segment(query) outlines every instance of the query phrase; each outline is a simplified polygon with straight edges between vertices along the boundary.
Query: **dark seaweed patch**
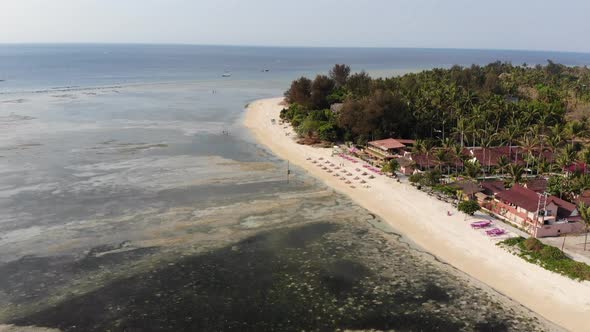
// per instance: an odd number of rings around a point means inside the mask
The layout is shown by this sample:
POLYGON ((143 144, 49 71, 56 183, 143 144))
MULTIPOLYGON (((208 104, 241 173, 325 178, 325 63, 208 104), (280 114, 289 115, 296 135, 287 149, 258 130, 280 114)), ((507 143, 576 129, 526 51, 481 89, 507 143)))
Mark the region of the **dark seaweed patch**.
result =
MULTIPOLYGON (((358 229, 345 224, 316 223, 294 228, 287 228, 261 233, 227 247, 202 254, 159 263, 157 268, 115 280, 94 291, 78 296, 73 296, 55 306, 21 317, 16 317, 9 323, 53 327, 68 331, 299 331, 303 330, 332 331, 339 329, 419 331, 502 330, 510 318, 489 306, 458 300, 474 297, 484 303, 490 302, 472 288, 463 288, 452 278, 439 271, 401 245, 394 250, 373 232, 354 232, 358 229)), ((94 253, 119 248, 106 246, 96 249, 94 253)), ((103 258, 111 255, 96 257, 88 256, 84 260, 103 258)))

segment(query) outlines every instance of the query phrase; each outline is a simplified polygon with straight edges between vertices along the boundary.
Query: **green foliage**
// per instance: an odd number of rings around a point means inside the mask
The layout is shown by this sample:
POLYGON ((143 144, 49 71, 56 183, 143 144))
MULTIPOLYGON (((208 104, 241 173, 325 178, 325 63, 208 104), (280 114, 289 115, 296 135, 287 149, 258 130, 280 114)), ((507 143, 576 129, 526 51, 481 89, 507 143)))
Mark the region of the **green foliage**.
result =
POLYGON ((336 141, 337 139, 337 131, 336 126, 332 123, 328 122, 325 122, 321 123, 318 129, 318 133, 321 140, 332 142, 336 141))
POLYGON ((551 246, 543 246, 543 247, 540 251, 540 258, 546 261, 551 260, 558 260, 562 259, 566 257, 563 252, 559 249, 555 247, 551 246))
MULTIPOLYGON (((403 137, 436 140, 444 135, 463 146, 510 144, 519 143, 522 137, 546 137, 547 145, 552 151, 560 147, 566 137, 580 137, 587 134, 584 121, 566 128, 566 110, 574 105, 584 106, 584 100, 590 101, 590 69, 579 67, 568 67, 551 62, 544 66, 531 67, 515 66, 509 63, 496 62, 483 66, 473 65, 469 67, 454 66, 448 69, 435 69, 383 79, 373 79, 363 72, 350 75, 350 67, 343 65, 335 65, 328 76, 319 75, 313 81, 302 77, 294 81, 285 95, 288 102, 300 104, 306 110, 324 109, 337 102, 345 103, 335 123, 339 138, 355 142, 390 137, 403 137), (529 132, 535 128, 536 135, 529 132)), ((529 153, 529 161, 546 171, 547 167, 536 153, 529 153)))
POLYGON ((551 176, 548 180, 547 192, 554 196, 561 197, 563 193, 569 191, 569 187, 568 182, 564 177, 560 176, 551 176))
POLYGON ((296 127, 296 132, 297 132, 299 136, 306 137, 313 137, 318 131, 321 125, 321 122, 310 118, 308 117, 301 122, 299 126, 296 127))
POLYGON ((467 200, 469 201, 463 201, 458 204, 458 210, 472 216, 478 211, 480 210, 480 206, 477 202, 472 200, 467 200))
POLYGON ((582 280, 590 280, 590 265, 576 261, 568 257, 556 247, 545 245, 537 239, 518 237, 505 240, 497 244, 519 249, 519 256, 530 262, 541 266, 546 269, 566 276, 573 279, 582 280))
POLYGON ((327 98, 328 103, 331 105, 331 104, 340 103, 344 102, 347 96, 347 90, 341 87, 334 89, 330 95, 327 98))
POLYGON ((400 168, 399 162, 395 159, 392 159, 388 161, 390 162, 385 163, 382 168, 382 172, 390 173, 394 173, 398 171, 400 168))
POLYGON ((520 237, 509 238, 501 242, 502 243, 504 244, 512 247, 517 245, 522 242, 525 241, 525 238, 518 236, 520 237))
POLYGON ((409 176, 409 181, 412 183, 421 183, 423 180, 424 176, 420 173, 416 173, 409 176))
POLYGON ((438 185, 433 187, 433 190, 440 192, 448 196, 452 197, 456 197, 458 189, 450 186, 442 185, 438 185))
POLYGON ((482 172, 481 166, 479 162, 479 161, 472 162, 470 161, 465 163, 465 175, 473 179, 474 179, 480 176, 482 172))
POLYGON ((441 176, 441 172, 438 170, 434 170, 432 171, 428 171, 423 173, 423 179, 421 183, 424 185, 431 186, 435 186, 439 184, 440 182, 441 176))

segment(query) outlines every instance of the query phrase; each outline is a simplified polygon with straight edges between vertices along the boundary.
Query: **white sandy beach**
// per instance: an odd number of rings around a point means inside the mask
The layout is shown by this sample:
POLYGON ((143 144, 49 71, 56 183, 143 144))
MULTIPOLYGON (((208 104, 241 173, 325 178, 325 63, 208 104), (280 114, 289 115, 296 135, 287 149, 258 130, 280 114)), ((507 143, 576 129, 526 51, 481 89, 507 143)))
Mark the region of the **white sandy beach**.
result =
POLYGON ((272 118, 279 120, 282 98, 275 98, 256 101, 249 105, 245 118, 245 124, 254 134, 258 141, 272 150, 276 155, 299 166, 331 187, 348 196, 360 205, 381 217, 395 229, 421 247, 457 268, 534 311, 549 320, 567 329, 574 331, 590 331, 590 282, 578 282, 526 262, 520 258, 496 246, 495 242, 480 232, 472 230, 463 214, 455 213, 451 216, 447 216, 447 210, 453 210, 450 205, 439 201, 412 187, 382 176, 366 180, 371 187, 365 188, 352 178, 360 174, 355 169, 362 166, 331 155, 332 150, 299 145, 294 142, 292 128, 270 123, 272 118), (344 163, 349 172, 353 174, 351 180, 355 188, 312 163, 307 158, 319 159, 321 157, 337 164, 344 163))

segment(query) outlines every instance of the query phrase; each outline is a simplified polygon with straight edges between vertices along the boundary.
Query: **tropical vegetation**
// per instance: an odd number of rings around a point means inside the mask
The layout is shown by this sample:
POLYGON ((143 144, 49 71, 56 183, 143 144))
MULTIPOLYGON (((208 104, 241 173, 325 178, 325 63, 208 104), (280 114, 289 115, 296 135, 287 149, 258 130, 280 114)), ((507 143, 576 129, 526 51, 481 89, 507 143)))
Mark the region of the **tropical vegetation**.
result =
POLYGON ((590 266, 584 263, 576 261, 566 256, 562 251, 555 247, 544 244, 537 239, 532 237, 527 239, 520 237, 508 239, 498 243, 498 245, 504 246, 515 251, 522 258, 532 263, 539 265, 548 270, 553 271, 577 280, 590 280, 590 266))
POLYGON ((372 78, 365 72, 351 73, 351 68, 345 65, 336 65, 325 75, 318 75, 313 80, 303 77, 294 81, 284 95, 290 106, 281 112, 281 118, 293 125, 300 136, 327 141, 346 141, 363 146, 369 140, 398 137, 415 139, 414 152, 426 155, 429 168, 442 175, 461 174, 473 178, 492 175, 504 178, 511 184, 524 181, 526 174, 552 176, 550 190, 564 198, 571 198, 590 188, 586 165, 590 163, 590 148, 585 146, 590 130, 587 114, 590 110, 590 69, 585 67, 570 67, 549 61, 543 66, 513 65, 509 63, 495 62, 484 66, 474 65, 467 67, 455 66, 445 69, 440 68, 388 78, 372 78), (467 146, 492 147, 505 146, 510 152, 493 167, 468 160, 463 152, 467 146))

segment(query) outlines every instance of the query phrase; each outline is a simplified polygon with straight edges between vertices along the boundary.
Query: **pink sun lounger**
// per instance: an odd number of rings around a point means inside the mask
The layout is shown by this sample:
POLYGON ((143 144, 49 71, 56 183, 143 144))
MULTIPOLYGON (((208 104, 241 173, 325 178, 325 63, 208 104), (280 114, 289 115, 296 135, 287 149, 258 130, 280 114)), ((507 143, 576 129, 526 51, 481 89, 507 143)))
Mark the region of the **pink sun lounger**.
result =
POLYGON ((485 228, 491 225, 492 224, 491 221, 477 221, 479 222, 475 222, 471 223, 471 227, 477 229, 481 228, 485 228))
POLYGON ((506 233, 506 230, 498 228, 496 228, 486 231, 486 234, 493 237, 502 235, 506 233))

